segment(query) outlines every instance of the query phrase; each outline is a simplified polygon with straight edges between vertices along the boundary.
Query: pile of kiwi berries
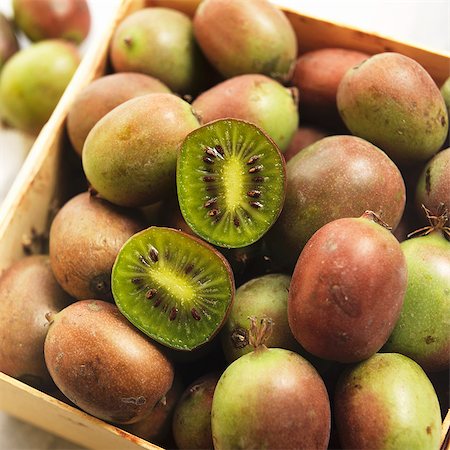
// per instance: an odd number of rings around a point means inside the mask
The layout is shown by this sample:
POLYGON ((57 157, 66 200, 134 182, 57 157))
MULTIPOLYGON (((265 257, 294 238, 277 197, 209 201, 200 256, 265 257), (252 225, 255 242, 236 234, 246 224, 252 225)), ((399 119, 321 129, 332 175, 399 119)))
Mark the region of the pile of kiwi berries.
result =
POLYGON ((448 409, 450 286, 450 148, 444 148, 448 133, 449 81, 440 89, 423 67, 410 58, 394 52, 370 55, 345 49, 326 48, 298 54, 296 33, 284 14, 265 0, 203 0, 192 19, 178 11, 153 7, 135 11, 119 24, 109 45, 112 73, 95 80, 80 93, 67 117, 67 136, 80 159, 71 173, 81 170, 81 188, 60 209, 50 227, 48 256, 31 256, 11 266, 0 279, 0 370, 54 395, 58 388, 70 404, 165 448, 266 449, 440 449, 442 417, 448 409))

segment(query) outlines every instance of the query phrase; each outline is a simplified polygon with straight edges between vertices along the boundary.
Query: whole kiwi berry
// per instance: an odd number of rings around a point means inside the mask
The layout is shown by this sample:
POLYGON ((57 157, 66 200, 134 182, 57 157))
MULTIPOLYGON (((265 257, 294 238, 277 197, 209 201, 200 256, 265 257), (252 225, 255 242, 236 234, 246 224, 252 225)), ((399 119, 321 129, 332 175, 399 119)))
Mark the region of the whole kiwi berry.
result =
POLYGON ((108 300, 112 300, 111 287, 111 272, 116 257, 120 249, 129 237, 144 227, 137 213, 133 211, 118 207, 85 191, 69 200, 56 215, 50 228, 49 249, 51 265, 56 278, 62 287, 74 297, 80 300, 94 298, 108 300))
POLYGON ((19 45, 11 22, 0 12, 0 70, 11 56, 19 50, 19 45))
POLYGON ((55 314, 70 304, 72 300, 59 286, 52 272, 48 255, 36 255, 24 258, 14 263, 4 272, 0 278, 0 371, 35 387, 40 389, 51 386, 52 382, 44 361, 43 352, 44 342, 48 329, 48 322, 45 317, 47 313, 55 314))
POLYGON ((67 398, 83 410, 96 417, 110 422, 126 424, 136 422, 146 417, 167 393, 172 385, 174 374, 173 365, 158 346, 147 338, 128 322, 115 305, 97 300, 84 300, 72 304, 57 314, 48 316, 50 324, 44 347, 45 361, 54 382, 67 398))

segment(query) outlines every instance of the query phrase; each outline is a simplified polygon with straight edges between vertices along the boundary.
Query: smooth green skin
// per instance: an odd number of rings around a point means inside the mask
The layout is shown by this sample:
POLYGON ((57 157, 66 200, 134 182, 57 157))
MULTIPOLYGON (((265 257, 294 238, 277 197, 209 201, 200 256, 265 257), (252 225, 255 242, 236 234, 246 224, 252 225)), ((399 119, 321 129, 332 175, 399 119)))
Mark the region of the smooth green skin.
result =
POLYGON ((255 0, 204 0, 197 9, 194 18, 194 30, 196 38, 205 55, 212 64, 221 74, 227 78, 247 73, 252 74, 261 73, 283 82, 287 81, 291 77, 297 55, 297 42, 295 33, 292 26, 283 13, 267 1, 255 0))
POLYGON ((299 120, 297 100, 297 92, 295 88, 288 89, 272 79, 263 75, 251 74, 232 78, 217 85, 201 94, 192 104, 193 108, 199 115, 202 123, 206 123, 217 119, 230 117, 252 122, 264 130, 275 142, 279 147, 281 152, 285 151, 289 145, 297 129, 299 120))
POLYGON ((337 94, 337 106, 342 119, 352 133, 367 140, 380 148, 397 162, 408 163, 425 161, 440 149, 444 142, 448 132, 448 115, 444 100, 433 80, 423 67, 409 57, 395 53, 382 53, 373 56, 347 72, 340 83, 337 94))
POLYGON ((176 444, 179 449, 212 449, 213 445, 211 427, 211 410, 214 391, 220 375, 213 373, 202 377, 188 387, 183 394, 176 407, 174 414, 172 425, 173 436, 176 444))
POLYGON ((438 450, 441 430, 441 418, 438 400, 432 384, 418 364, 404 355, 393 353, 377 354, 348 370, 341 376, 336 389, 334 401, 334 415, 342 447, 348 449, 358 449, 397 450, 401 449, 416 450, 438 450))
POLYGON ((444 370, 450 365, 450 242, 446 240, 440 231, 436 231, 426 236, 418 237, 402 242, 401 246, 406 259, 408 271, 408 283, 401 315, 389 339, 384 347, 384 351, 401 353, 411 358, 421 365, 425 371, 435 371, 444 370))
POLYGON ((433 214, 439 214, 440 204, 443 203, 449 212, 450 210, 450 148, 446 148, 435 155, 425 166, 417 184, 415 202, 420 215, 424 214, 423 213, 422 205, 426 206, 433 214))
POLYGON ((102 197, 120 206, 145 206, 163 199, 175 189, 175 177, 178 147, 189 132, 197 128, 199 124, 188 103, 172 94, 161 93, 145 95, 126 101, 105 115, 90 131, 84 145, 82 155, 83 167, 88 180, 102 197))
POLYGON ((269 274, 249 281, 236 290, 235 300, 228 318, 221 332, 222 347, 229 363, 254 350, 253 346, 248 343, 248 332, 245 346, 240 348, 235 346, 231 337, 235 329, 249 330, 250 325, 249 317, 261 318, 266 317, 272 319, 274 323, 272 333, 265 345, 269 347, 277 347, 297 351, 299 347, 290 330, 287 317, 287 307, 288 293, 291 277, 283 274, 269 274))
POLYGON ((9 59, 3 68, 0 77, 0 114, 4 120, 16 128, 32 133, 38 133, 50 117, 59 100, 70 81, 78 66, 80 59, 76 47, 68 42, 57 40, 49 40, 34 44, 18 52, 9 59))
POLYGON ((0 70, 1 70, 6 61, 15 53, 19 50, 19 45, 13 29, 12 25, 9 21, 4 15, 0 13, 0 70))
POLYGON ((444 83, 441 87, 440 91, 442 96, 444 99, 447 109, 447 111, 450 111, 450 76, 444 83))
POLYGON ((182 13, 171 9, 153 7, 137 11, 125 19, 118 27, 113 37, 110 52, 112 63, 116 72, 138 72, 153 76, 168 86, 173 91, 181 94, 192 93, 201 85, 206 73, 206 63, 194 39, 192 23, 189 17, 182 13))

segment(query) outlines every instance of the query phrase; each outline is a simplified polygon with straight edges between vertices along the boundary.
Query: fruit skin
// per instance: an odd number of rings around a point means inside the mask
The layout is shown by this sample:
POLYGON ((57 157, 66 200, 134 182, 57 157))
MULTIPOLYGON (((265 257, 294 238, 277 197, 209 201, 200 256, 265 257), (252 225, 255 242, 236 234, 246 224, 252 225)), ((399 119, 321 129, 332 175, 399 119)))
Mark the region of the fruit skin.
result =
POLYGON ((421 368, 415 362, 403 355, 392 353, 377 354, 346 371, 339 380, 334 399, 334 414, 341 444, 345 449, 371 449, 396 450, 400 449, 423 450, 438 450, 441 428, 441 419, 439 405, 433 386, 421 368))
POLYGON ((40 41, 46 39, 67 39, 79 45, 88 35, 90 29, 91 19, 89 8, 86 0, 65 0, 61 1, 47 0, 13 0, 12 4, 14 12, 14 20, 28 38, 32 41, 40 41))
POLYGON ((305 359, 293 352, 282 349, 259 347, 257 350, 241 357, 232 363, 224 372, 219 380, 214 394, 211 418, 214 448, 224 449, 327 449, 330 432, 330 407, 327 392, 322 380, 313 367, 305 359))
POLYGON ((191 384, 184 392, 176 407, 173 418, 172 429, 175 442, 178 448, 195 449, 206 449, 213 448, 213 444, 211 428, 211 411, 214 392, 220 376, 218 373, 210 373, 203 376, 191 384))
POLYGON ((206 63, 194 38, 191 19, 186 15, 173 9, 153 7, 136 11, 120 23, 112 38, 110 50, 111 62, 116 72, 138 72, 152 76, 160 80, 175 92, 182 94, 193 94, 204 84, 207 71, 206 63))
POLYGON ((289 144, 297 127, 299 119, 297 108, 297 93, 291 89, 286 88, 274 80, 266 76, 257 74, 247 74, 231 78, 221 83, 204 92, 192 102, 192 107, 199 116, 202 124, 218 119, 229 118, 235 118, 254 123, 269 135, 279 147, 282 153, 289 144))
POLYGON ((72 299, 61 289, 53 275, 47 255, 37 255, 24 258, 12 264, 2 275, 0 279, 0 371, 35 387, 40 389, 50 386, 52 382, 44 361, 43 352, 43 347, 48 325, 45 315, 49 312, 56 313, 71 303, 72 299))
POLYGON ((408 283, 403 306, 400 316, 392 333, 384 347, 384 351, 400 353, 409 357, 418 363, 425 371, 430 372, 444 370, 450 366, 450 244, 438 229, 428 235, 415 238, 402 242, 401 247, 406 259, 408 271, 408 283))
POLYGON ((408 57, 397 53, 382 53, 373 56, 347 72, 339 85, 337 96, 337 106, 342 119, 352 133, 366 139, 382 149, 394 160, 404 163, 427 160, 440 149, 447 135, 448 129, 448 115, 444 100, 432 78, 420 64, 408 57))
POLYGON ((227 78, 247 73, 259 73, 267 75, 282 82, 287 81, 291 77, 297 54, 297 43, 296 36, 291 24, 283 13, 265 0, 205 0, 198 7, 193 21, 195 36, 203 52, 211 63, 221 74, 227 78))
POLYGON ((276 260, 291 269, 297 260, 301 250, 314 232, 327 223, 342 217, 359 217, 366 210, 372 210, 395 230, 402 216, 406 199, 405 186, 401 175, 397 167, 382 151, 363 139, 352 136, 329 136, 302 150, 286 164, 287 180, 286 198, 283 209, 278 220, 268 235, 268 242, 276 260))
POLYGON ((398 242, 391 233, 372 219, 369 212, 360 218, 345 218, 336 220, 319 229, 308 242, 300 255, 293 274, 289 292, 288 309, 288 319, 291 330, 297 340, 307 351, 319 357, 345 363, 360 361, 369 357, 378 351, 388 339, 400 314, 406 289, 407 279, 407 271, 405 259, 398 242))
POLYGON ((132 98, 152 93, 170 93, 170 89, 157 79, 143 74, 133 73, 118 73, 104 76, 92 82, 81 91, 73 103, 67 117, 67 128, 70 140, 77 153, 81 156, 84 143, 88 134, 95 124, 105 115, 117 106, 132 98))
POLYGON ((272 333, 266 343, 266 347, 276 347, 288 349, 294 351, 299 351, 299 346, 289 328, 287 317, 287 306, 288 294, 291 277, 284 274, 268 274, 251 280, 239 287, 236 291, 235 299, 229 316, 221 332, 222 347, 228 362, 232 362, 241 356, 255 350, 250 344, 248 331, 250 324, 249 317, 266 317, 272 319, 274 323, 272 333))
POLYGON ((65 396, 82 409, 90 414, 107 421, 126 424, 136 422, 148 415, 157 403, 169 390, 173 382, 174 370, 171 363, 158 347, 130 324, 114 305, 98 300, 84 300, 72 304, 53 317, 47 335, 44 348, 46 364, 55 383, 65 396))
POLYGON ((449 76, 441 87, 440 91, 442 96, 444 99, 447 109, 448 112, 450 112, 450 78, 449 76))
POLYGON ((56 278, 62 287, 71 295, 79 300, 94 298, 112 301, 111 284, 111 271, 117 255, 123 244, 134 234, 145 227, 135 212, 118 207, 85 192, 78 195, 69 200, 56 215, 50 228, 49 249, 51 265, 56 278))
POLYGON ((197 128, 199 124, 188 103, 172 94, 147 94, 146 95, 129 100, 109 112, 93 127, 86 140, 83 150, 82 160, 85 173, 89 181, 102 197, 120 206, 144 206, 159 201, 175 189, 175 179, 178 147, 189 132, 197 128))
POLYGON ((291 83, 298 88, 301 93, 300 111, 302 116, 321 123, 329 127, 331 122, 340 123, 340 119, 336 104, 336 96, 339 84, 347 70, 348 70, 370 57, 368 54, 353 50, 341 48, 323 48, 304 53, 297 60, 291 83))
POLYGON ((328 136, 332 134, 325 131, 312 126, 304 125, 300 125, 294 134, 287 148, 284 153, 284 157, 287 162, 294 157, 297 153, 323 138, 328 136))
POLYGON ((11 56, 19 50, 19 45, 12 25, 8 19, 0 12, 0 70, 11 56))
POLYGON ((60 40, 49 40, 34 44, 18 52, 9 59, 3 68, 0 77, 0 114, 10 125, 27 132, 37 134, 50 117, 59 100, 77 68, 80 58, 76 48, 73 44, 60 40))
POLYGON ((417 209, 422 214, 422 205, 425 205, 432 213, 437 214, 441 203, 450 211, 450 148, 446 148, 435 155, 425 166, 417 184, 415 200, 417 209))

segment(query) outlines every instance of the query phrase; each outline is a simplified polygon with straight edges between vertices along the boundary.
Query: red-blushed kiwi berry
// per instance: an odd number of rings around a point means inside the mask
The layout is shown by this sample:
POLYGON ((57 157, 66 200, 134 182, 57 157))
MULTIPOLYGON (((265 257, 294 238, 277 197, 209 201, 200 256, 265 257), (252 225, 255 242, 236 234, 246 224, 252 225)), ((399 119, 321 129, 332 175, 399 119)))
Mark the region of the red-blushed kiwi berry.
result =
POLYGON ((19 50, 19 45, 14 30, 12 23, 0 12, 0 70, 8 59, 15 53, 19 50))
POLYGON ((107 300, 112 300, 111 285, 111 271, 117 255, 123 244, 134 234, 145 227, 136 211, 118 207, 100 198, 85 192, 77 195, 64 204, 53 220, 50 230, 49 249, 51 265, 56 278, 62 287, 71 295, 79 300, 93 298, 107 300))
POLYGON ((31 41, 40 41, 46 39, 67 39, 79 45, 86 38, 90 30, 91 22, 91 16, 87 0, 13 0, 12 4, 14 12, 14 21, 31 41))
POLYGON ((325 137, 329 136, 331 133, 325 131, 315 127, 306 125, 300 125, 294 134, 286 150, 283 155, 286 161, 287 162, 303 149, 325 137))
POLYGON ((93 127, 100 119, 117 106, 132 98, 152 93, 170 93, 169 88, 155 78, 142 74, 126 72, 114 74, 104 76, 95 80, 88 85, 80 92, 70 108, 67 118, 67 129, 71 143, 78 154, 81 156, 84 143, 90 131, 93 127))
POLYGON ((370 358, 346 370, 340 378, 335 392, 333 406, 339 439, 343 449, 355 449, 394 450, 400 449, 421 450, 438 450, 441 431, 441 420, 438 399, 431 383, 419 365, 404 355, 394 353, 374 354, 370 358))
POLYGON ((183 449, 209 449, 213 448, 213 442, 211 428, 211 411, 214 391, 220 376, 219 373, 214 372, 202 376, 191 384, 183 393, 177 404, 173 417, 172 430, 175 442, 178 448, 183 449))
POLYGON ((250 332, 255 350, 235 360, 224 372, 220 378, 214 393, 211 418, 214 448, 227 449, 241 448, 246 449, 317 449, 325 450, 328 445, 330 433, 330 405, 326 388, 320 376, 309 362, 297 354, 288 350, 276 348, 268 348, 263 345, 264 339, 269 335, 270 321, 261 319, 261 328, 255 330, 255 321, 250 332))
POLYGON ((132 326, 115 305, 97 300, 83 300, 72 304, 57 314, 48 317, 50 324, 44 347, 46 364, 54 382, 67 398, 83 410, 96 417, 110 422, 127 424, 137 422, 147 416, 161 399, 166 395, 172 385, 174 374, 174 370, 171 363, 158 346, 132 326))
POLYGON ((43 353, 44 342, 48 329, 48 323, 45 317, 47 313, 55 314, 70 304, 72 300, 59 286, 51 270, 49 259, 47 255, 36 255, 24 258, 14 263, 1 274, 0 283, 0 371, 10 376, 18 379, 37 388, 41 389, 51 386, 52 382, 45 364, 43 353))
POLYGON ((375 353, 384 345, 392 331, 400 314, 407 285, 407 269, 405 259, 398 242, 392 234, 380 224, 372 212, 368 211, 359 218, 344 218, 333 221, 320 228, 307 243, 300 255, 293 274, 289 292, 288 309, 288 318, 290 327, 296 339, 308 351, 318 357, 346 363, 360 361, 369 357, 375 353))
POLYGON ((261 73, 283 82, 291 78, 297 54, 297 42, 294 30, 284 13, 266 0, 204 0, 196 10, 193 23, 195 36, 203 52, 214 67, 226 78, 247 73, 261 73))

